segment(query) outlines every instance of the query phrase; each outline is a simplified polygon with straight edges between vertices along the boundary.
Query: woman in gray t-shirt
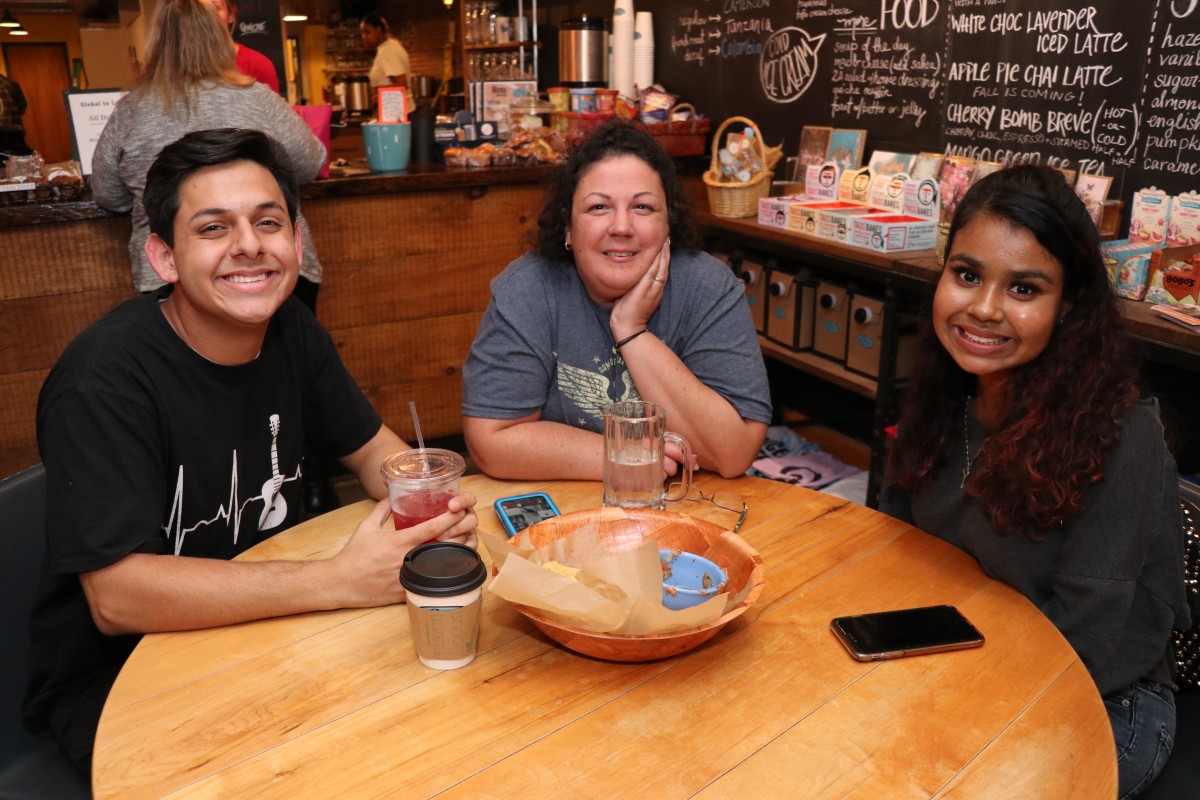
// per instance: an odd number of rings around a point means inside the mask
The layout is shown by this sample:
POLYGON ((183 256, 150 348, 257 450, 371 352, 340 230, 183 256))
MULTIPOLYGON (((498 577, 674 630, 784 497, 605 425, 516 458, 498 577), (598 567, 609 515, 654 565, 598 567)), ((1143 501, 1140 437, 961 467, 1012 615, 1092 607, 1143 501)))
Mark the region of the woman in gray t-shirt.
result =
MULTIPOLYGON (((772 414, 764 365, 742 285, 727 266, 698 250, 684 194, 670 158, 649 134, 619 120, 601 127, 562 165, 539 218, 539 248, 514 262, 492 282, 492 297, 464 368, 464 433, 472 455, 485 473, 504 478, 601 479, 603 410, 608 403, 640 398, 666 407, 668 427, 689 441, 700 466, 730 476, 743 473, 757 454, 772 414)), ((677 465, 668 459, 663 468, 672 472, 677 465)))

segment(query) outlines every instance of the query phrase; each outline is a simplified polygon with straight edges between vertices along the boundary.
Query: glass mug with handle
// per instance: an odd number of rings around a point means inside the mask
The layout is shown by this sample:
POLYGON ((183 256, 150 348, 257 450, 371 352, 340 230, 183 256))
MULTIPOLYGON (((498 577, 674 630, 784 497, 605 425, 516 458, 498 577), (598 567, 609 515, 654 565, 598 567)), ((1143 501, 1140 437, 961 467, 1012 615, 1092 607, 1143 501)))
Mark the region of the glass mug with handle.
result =
POLYGON ((691 487, 691 449, 689 443, 679 435, 666 430, 666 412, 659 404, 638 400, 629 400, 607 405, 604 414, 604 447, 605 451, 603 501, 604 506, 663 509, 666 503, 685 499, 691 487), (683 480, 671 485, 675 496, 665 489, 663 466, 665 446, 668 442, 681 449, 683 480))

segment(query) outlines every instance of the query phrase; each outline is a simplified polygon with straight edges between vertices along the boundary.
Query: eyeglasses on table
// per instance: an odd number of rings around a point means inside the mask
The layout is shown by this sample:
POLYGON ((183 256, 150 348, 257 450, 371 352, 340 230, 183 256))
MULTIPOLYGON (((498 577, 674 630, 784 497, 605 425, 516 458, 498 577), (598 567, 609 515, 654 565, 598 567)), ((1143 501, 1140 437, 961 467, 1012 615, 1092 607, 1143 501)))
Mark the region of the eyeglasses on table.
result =
MULTIPOLYGON (((708 502, 721 509, 738 514, 736 522, 731 529, 733 533, 738 533, 748 514, 748 505, 742 497, 734 493, 726 491, 717 491, 707 495, 694 485, 683 500, 700 503, 708 502)), ((682 484, 677 482, 672 484, 670 488, 672 493, 682 484)))

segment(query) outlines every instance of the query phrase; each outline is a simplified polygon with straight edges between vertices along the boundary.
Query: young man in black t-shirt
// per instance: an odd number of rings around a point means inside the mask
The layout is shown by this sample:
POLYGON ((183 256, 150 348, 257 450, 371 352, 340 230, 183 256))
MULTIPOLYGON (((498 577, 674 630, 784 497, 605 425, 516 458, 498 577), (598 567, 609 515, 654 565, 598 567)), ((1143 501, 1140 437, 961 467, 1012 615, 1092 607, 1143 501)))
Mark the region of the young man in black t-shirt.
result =
POLYGON ((100 711, 118 671, 142 633, 202 628, 316 610, 401 603, 404 594, 397 578, 405 553, 432 537, 475 545, 475 498, 465 493, 450 501, 448 512, 410 529, 392 531, 381 462, 409 446, 382 423, 341 362, 330 336, 291 293, 299 272, 298 192, 287 158, 269 137, 249 130, 193 132, 164 149, 148 174, 144 201, 150 218, 149 260, 169 287, 124 303, 71 342, 43 385, 37 410, 38 441, 48 480, 48 564, 33 621, 33 671, 24 711, 33 724, 47 726, 86 778, 100 711), (310 562, 233 562, 235 555, 301 520, 301 459, 306 441, 324 456, 339 459, 379 502, 333 558, 310 562))

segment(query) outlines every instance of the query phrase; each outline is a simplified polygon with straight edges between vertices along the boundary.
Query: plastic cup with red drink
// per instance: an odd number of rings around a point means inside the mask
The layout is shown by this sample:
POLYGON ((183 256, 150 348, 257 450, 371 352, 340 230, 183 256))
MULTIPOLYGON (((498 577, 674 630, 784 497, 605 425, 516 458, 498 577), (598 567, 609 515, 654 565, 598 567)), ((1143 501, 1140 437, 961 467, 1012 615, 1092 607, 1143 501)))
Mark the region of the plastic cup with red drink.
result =
POLYGON ((465 469, 465 462, 459 454, 445 449, 430 448, 405 451, 388 457, 382 464, 381 471, 387 484, 393 519, 396 530, 408 528, 438 516, 446 511, 449 500, 460 492, 460 477, 465 469))

